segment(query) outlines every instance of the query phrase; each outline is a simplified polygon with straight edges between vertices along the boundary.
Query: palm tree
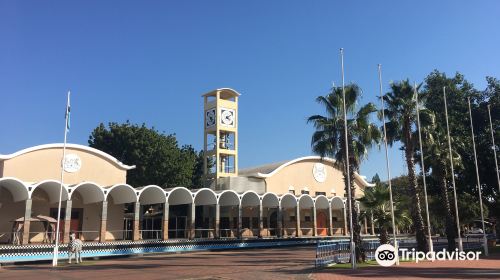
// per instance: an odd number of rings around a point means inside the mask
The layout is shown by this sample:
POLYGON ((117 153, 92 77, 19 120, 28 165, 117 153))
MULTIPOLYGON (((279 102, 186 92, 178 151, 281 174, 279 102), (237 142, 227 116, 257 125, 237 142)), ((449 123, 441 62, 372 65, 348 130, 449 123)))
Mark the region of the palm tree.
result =
MULTIPOLYGON (((440 195, 441 205, 444 209, 445 219, 445 230, 448 242, 448 250, 451 251, 455 250, 456 246, 455 240, 457 232, 456 233, 455 222, 450 205, 449 194, 449 184, 447 179, 448 175, 448 165, 450 161, 448 147, 447 137, 446 132, 441 129, 435 127, 431 127, 431 131, 426 132, 425 143, 425 156, 424 160, 427 167, 432 169, 432 176, 438 185, 440 195)), ((456 151, 452 150, 453 156, 454 166, 460 167, 461 157, 456 151)), ((421 131, 425 131, 423 127, 421 131)))
MULTIPOLYGON (((366 210, 360 214, 360 218, 373 218, 373 223, 379 230, 379 236, 380 244, 385 244, 389 243, 389 231, 392 227, 392 220, 390 208, 390 196, 388 187, 378 182, 375 187, 365 190, 364 196, 358 200, 362 203, 366 210)), ((409 227, 411 224, 411 218, 407 212, 400 207, 399 203, 395 202, 395 209, 394 214, 396 227, 400 229, 409 227)))
MULTIPOLYGON (((422 216, 422 211, 420 203, 420 189, 417 183, 415 167, 415 161, 414 157, 416 140, 414 136, 414 128, 416 124, 416 106, 414 98, 414 91, 408 79, 400 82, 391 83, 391 91, 384 96, 384 101, 387 106, 384 113, 388 121, 386 124, 387 132, 387 140, 391 145, 397 141, 401 142, 405 157, 408 171, 409 186, 410 194, 412 198, 412 207, 411 212, 416 234, 417 246, 419 251, 427 251, 428 247, 422 216)), ((428 112, 421 109, 421 119, 428 112)))
POLYGON ((354 174, 359 171, 361 160, 365 158, 368 150, 374 143, 378 143, 381 137, 380 131, 376 125, 370 122, 369 116, 376 111, 375 105, 371 103, 366 104, 356 111, 357 103, 361 96, 361 91, 359 87, 353 83, 345 87, 347 119, 347 124, 349 160, 345 159, 346 149, 344 131, 343 96, 341 87, 333 87, 330 93, 325 96, 320 96, 316 98, 317 102, 326 108, 326 116, 316 115, 309 117, 307 122, 313 124, 316 130, 313 134, 311 144, 313 152, 323 157, 332 157, 336 159, 337 166, 343 171, 345 187, 345 192, 348 193, 348 187, 347 180, 350 180, 351 192, 351 201, 352 209, 346 209, 350 219, 352 215, 353 226, 352 230, 356 247, 356 260, 361 261, 364 257, 364 252, 362 251, 360 230, 361 230, 355 205, 355 193, 354 174), (346 174, 346 164, 349 164, 350 170, 349 174, 346 174))

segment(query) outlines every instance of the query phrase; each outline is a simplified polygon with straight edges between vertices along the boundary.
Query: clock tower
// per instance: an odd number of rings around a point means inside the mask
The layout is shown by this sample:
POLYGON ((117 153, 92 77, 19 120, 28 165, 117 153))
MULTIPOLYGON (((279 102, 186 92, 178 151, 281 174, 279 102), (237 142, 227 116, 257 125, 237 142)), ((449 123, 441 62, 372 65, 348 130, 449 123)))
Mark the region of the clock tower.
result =
POLYGON ((204 102, 204 172, 207 183, 211 188, 218 189, 219 179, 229 177, 238 177, 238 98, 240 94, 234 90, 229 88, 222 88, 203 94, 204 102))

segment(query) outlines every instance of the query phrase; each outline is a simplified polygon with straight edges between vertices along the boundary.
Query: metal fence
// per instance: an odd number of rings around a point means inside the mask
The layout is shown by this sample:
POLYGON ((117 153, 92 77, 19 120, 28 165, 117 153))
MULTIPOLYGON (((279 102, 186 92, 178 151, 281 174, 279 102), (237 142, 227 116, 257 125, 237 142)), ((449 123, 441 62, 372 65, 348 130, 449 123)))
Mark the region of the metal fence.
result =
MULTIPOLYGON (((318 240, 316 248, 316 252, 315 267, 323 267, 335 263, 346 263, 350 261, 350 240, 318 240)), ((375 239, 364 240, 362 246, 365 252, 366 260, 375 260, 375 253, 380 244, 379 240, 375 239)), ((463 249, 467 251, 470 250, 481 250, 483 245, 481 237, 463 241, 463 249)), ((417 244, 415 240, 410 238, 398 239, 398 247, 401 248, 411 249, 416 248, 417 244)), ((434 251, 440 251, 447 248, 447 240, 442 238, 436 240, 434 243, 434 251)))

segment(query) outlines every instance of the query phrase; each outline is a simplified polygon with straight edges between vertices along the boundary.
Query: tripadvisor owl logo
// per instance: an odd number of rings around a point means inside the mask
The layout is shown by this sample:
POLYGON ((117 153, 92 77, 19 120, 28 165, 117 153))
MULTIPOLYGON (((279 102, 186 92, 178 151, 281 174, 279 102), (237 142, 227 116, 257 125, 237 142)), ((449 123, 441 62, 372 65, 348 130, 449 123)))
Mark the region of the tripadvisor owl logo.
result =
POLYGON ((379 246, 375 252, 375 258, 378 264, 385 267, 391 266, 395 264, 399 255, 401 255, 400 259, 404 261, 415 261, 417 264, 421 261, 449 260, 464 261, 470 261, 479 260, 479 256, 481 255, 482 251, 459 251, 457 248, 453 251, 447 251, 445 248, 440 251, 434 251, 426 252, 416 251, 415 248, 410 250, 407 248, 399 248, 399 254, 397 254, 395 247, 389 244, 384 244, 379 246))
POLYGON ((394 265, 396 262, 396 251, 395 247, 389 244, 383 244, 378 247, 375 253, 375 258, 378 264, 382 266, 387 267, 394 265))

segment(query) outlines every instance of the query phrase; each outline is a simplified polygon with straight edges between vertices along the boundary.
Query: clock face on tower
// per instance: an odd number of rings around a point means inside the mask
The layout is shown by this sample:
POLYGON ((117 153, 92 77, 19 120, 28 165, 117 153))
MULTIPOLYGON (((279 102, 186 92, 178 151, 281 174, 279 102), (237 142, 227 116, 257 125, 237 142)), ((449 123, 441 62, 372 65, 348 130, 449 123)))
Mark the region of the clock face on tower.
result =
POLYGON ((214 126, 216 122, 216 110, 214 109, 210 109, 206 111, 206 116, 205 121, 206 121, 205 125, 207 128, 210 127, 214 126))
POLYGON ((220 123, 225 126, 235 127, 235 110, 231 109, 221 108, 220 113, 220 123))

